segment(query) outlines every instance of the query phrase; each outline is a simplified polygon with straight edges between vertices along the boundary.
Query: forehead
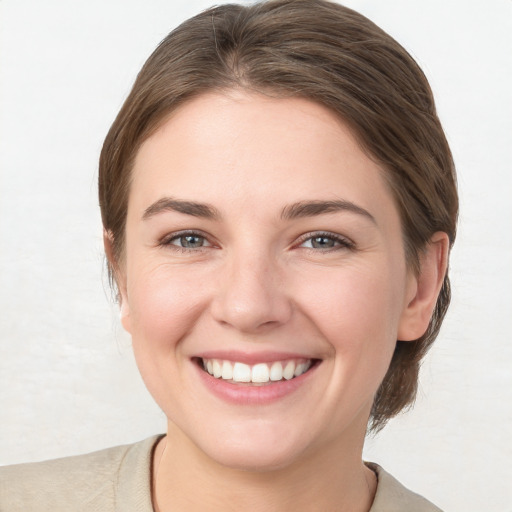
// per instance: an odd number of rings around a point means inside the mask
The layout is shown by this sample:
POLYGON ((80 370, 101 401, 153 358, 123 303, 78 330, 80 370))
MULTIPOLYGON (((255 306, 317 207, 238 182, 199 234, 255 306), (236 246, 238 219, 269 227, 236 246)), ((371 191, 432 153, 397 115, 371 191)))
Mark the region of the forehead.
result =
POLYGON ((129 208, 141 209, 164 195, 179 196, 185 199, 198 200, 227 207, 231 204, 241 207, 276 204, 307 199, 333 200, 342 197, 367 207, 376 202, 392 200, 382 175, 384 171, 362 151, 350 129, 333 113, 326 108, 309 100, 298 98, 277 99, 255 94, 230 92, 221 94, 206 94, 192 100, 175 111, 157 131, 143 143, 136 157, 132 179, 129 208))

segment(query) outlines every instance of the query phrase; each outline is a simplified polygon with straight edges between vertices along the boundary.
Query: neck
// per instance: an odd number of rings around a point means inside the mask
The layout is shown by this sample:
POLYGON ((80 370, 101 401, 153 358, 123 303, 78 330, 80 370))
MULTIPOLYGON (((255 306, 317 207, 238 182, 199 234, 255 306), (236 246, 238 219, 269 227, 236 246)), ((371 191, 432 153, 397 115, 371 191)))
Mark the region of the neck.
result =
POLYGON ((178 428, 170 424, 167 436, 159 442, 154 455, 153 482, 153 498, 156 512, 182 511, 197 512, 248 510, 255 512, 276 512, 284 510, 303 512, 314 510, 335 510, 339 512, 369 512, 376 489, 376 478, 373 472, 364 465, 361 458, 363 440, 356 444, 352 438, 342 446, 328 446, 289 464, 285 468, 257 471, 250 471, 226 467, 211 459, 188 439, 178 428))

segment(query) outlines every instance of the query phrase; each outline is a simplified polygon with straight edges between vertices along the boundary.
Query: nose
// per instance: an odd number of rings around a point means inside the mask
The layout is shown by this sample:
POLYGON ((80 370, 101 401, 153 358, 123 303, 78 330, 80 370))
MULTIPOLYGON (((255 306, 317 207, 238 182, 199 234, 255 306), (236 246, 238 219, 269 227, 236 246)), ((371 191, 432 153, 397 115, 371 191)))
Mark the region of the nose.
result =
POLYGON ((222 272, 218 277, 219 286, 211 305, 212 315, 217 322, 234 328, 241 332, 248 333, 258 333, 282 325, 288 321, 292 313, 292 305, 286 294, 283 274, 280 270, 278 264, 265 254, 250 254, 234 256, 226 262, 222 272))

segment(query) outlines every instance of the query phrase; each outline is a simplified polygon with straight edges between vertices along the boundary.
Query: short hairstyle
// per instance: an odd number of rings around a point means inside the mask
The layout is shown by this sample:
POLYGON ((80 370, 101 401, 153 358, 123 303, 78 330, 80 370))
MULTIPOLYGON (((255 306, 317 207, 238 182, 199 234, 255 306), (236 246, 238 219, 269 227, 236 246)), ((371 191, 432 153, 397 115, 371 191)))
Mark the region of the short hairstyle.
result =
MULTIPOLYGON (((407 51, 385 32, 361 14, 328 0, 272 0, 247 6, 231 4, 211 8, 184 22, 161 42, 140 71, 132 89, 108 133, 101 152, 99 170, 99 198, 104 228, 111 238, 114 261, 121 261, 123 256, 128 199, 134 159, 142 143, 157 130, 177 107, 204 93, 240 89, 280 98, 297 97, 308 99, 326 107, 348 125, 365 153, 381 166, 400 214, 406 259, 408 267, 419 273, 419 257, 435 231, 447 232, 451 246, 455 238, 458 202, 453 158, 435 109, 433 96, 425 75, 407 51)), ((369 430, 378 431, 392 417, 413 403, 416 395, 421 360, 437 336, 450 301, 450 284, 446 274, 427 332, 416 341, 398 341, 388 371, 375 396, 369 423, 369 430)), ((111 279, 114 274, 111 261, 109 268, 111 279)))

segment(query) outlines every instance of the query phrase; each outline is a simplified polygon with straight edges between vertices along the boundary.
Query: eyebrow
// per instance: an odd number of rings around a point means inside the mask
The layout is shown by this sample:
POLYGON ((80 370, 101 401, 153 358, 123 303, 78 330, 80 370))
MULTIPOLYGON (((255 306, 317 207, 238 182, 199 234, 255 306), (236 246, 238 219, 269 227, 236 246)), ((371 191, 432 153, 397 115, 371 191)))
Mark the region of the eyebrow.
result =
MULTIPOLYGON (((329 201, 316 200, 312 201, 302 201, 286 206, 281 213, 282 220, 292 220, 298 218, 309 217, 342 211, 347 211, 364 216, 376 224, 375 218, 365 209, 347 200, 333 200, 329 201)), ((142 219, 146 220, 162 212, 168 211, 172 211, 192 216, 214 220, 219 220, 221 216, 218 210, 214 207, 208 204, 191 201, 186 201, 168 197, 163 197, 152 204, 145 210, 142 219)))
POLYGON ((324 201, 318 200, 316 201, 303 201, 292 204, 284 208, 281 214, 281 218, 287 220, 298 218, 315 216, 342 211, 346 211, 366 217, 375 224, 377 223, 373 215, 365 209, 347 200, 340 200, 324 201))
POLYGON ((142 219, 146 220, 162 212, 171 211, 202 218, 211 219, 220 219, 220 214, 218 210, 211 205, 189 201, 180 200, 169 197, 164 197, 151 204, 144 212, 142 219))

